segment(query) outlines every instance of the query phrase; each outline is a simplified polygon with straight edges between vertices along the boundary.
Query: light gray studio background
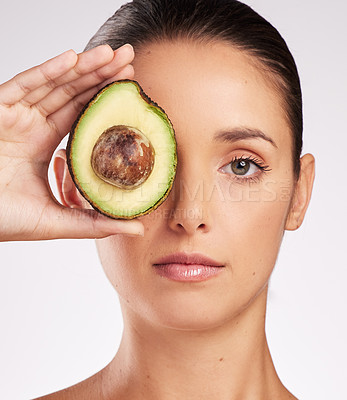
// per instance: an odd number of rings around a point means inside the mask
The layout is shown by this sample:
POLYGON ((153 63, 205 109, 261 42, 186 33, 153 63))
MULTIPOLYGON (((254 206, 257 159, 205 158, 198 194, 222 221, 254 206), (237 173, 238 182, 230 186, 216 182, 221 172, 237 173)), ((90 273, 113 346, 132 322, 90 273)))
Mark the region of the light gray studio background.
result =
MULTIPOLYGON (((248 3, 272 22, 285 38, 296 59, 302 81, 305 114, 304 151, 313 153, 317 159, 316 180, 312 200, 304 224, 298 231, 286 233, 276 267, 271 280, 267 318, 267 331, 271 352, 280 377, 287 387, 302 400, 347 400, 347 312, 347 261, 346 257, 347 241, 346 229, 347 225, 347 79, 347 25, 345 19, 347 8, 345 0, 294 0, 290 1, 268 0, 249 0, 248 3)), ((85 379, 103 368, 113 357, 118 347, 122 330, 122 323, 117 296, 99 265, 93 241, 60 240, 48 242, 0 244, 0 400, 26 400, 62 389, 85 379)), ((5 81, 15 74, 70 48, 81 51, 88 39, 97 29, 123 2, 111 0, 96 1, 62 0, 51 2, 40 0, 6 2, 2 0, 0 16, 0 82, 5 81)))

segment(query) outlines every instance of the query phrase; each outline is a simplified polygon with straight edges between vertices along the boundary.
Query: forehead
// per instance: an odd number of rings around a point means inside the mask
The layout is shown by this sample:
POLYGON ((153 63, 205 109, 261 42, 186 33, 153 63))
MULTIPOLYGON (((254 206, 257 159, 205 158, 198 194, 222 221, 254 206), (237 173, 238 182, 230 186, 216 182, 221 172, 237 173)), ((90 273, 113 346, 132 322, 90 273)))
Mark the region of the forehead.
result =
POLYGON ((184 40, 180 41, 153 43, 143 47, 137 52, 133 63, 135 71, 134 79, 138 80, 145 92, 167 112, 177 132, 197 129, 201 132, 236 127, 245 127, 257 129, 267 133, 279 144, 288 145, 288 136, 290 132, 283 105, 282 97, 273 84, 273 74, 265 72, 254 58, 228 44, 221 42, 201 43, 184 40))

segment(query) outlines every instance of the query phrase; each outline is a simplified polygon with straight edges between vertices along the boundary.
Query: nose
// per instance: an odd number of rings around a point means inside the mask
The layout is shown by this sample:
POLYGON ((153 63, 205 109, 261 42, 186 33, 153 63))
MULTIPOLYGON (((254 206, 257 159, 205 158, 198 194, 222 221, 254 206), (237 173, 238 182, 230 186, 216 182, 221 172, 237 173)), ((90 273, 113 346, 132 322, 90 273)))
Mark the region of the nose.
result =
POLYGON ((169 206, 168 225, 171 230, 177 233, 184 233, 191 236, 197 233, 207 233, 211 228, 210 202, 204 199, 204 185, 207 185, 207 178, 204 178, 204 175, 197 172, 198 170, 188 172, 187 169, 183 172, 182 165, 178 169, 173 187, 167 200, 169 206))

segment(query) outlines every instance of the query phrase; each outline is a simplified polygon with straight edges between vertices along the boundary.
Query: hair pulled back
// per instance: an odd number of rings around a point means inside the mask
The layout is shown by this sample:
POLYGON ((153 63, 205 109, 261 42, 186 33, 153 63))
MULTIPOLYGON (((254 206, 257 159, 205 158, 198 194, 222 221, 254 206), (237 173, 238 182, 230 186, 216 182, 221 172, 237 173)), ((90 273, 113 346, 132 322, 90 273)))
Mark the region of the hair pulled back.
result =
POLYGON ((111 17, 106 21, 88 43, 87 49, 103 44, 109 44, 114 50, 126 43, 130 43, 136 51, 144 45, 165 40, 188 39, 199 41, 214 41, 219 40, 229 43, 233 46, 246 52, 260 61, 260 65, 275 77, 276 85, 284 100, 287 117, 293 134, 293 144, 292 152, 294 177, 297 181, 300 174, 300 157, 302 149, 302 139, 303 123, 301 86, 295 61, 284 40, 277 30, 267 21, 250 7, 236 0, 135 0, 124 5, 111 17))

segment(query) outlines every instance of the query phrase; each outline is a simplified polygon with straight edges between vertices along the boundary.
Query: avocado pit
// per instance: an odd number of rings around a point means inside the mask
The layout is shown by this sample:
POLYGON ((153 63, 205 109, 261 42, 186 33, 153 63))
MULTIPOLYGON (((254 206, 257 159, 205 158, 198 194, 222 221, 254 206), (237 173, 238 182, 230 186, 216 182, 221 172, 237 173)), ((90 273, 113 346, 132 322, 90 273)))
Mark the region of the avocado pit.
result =
POLYGON ((146 181, 153 170, 155 154, 153 146, 147 138, 142 132, 135 128, 123 125, 116 125, 109 128, 101 134, 94 146, 91 156, 91 165, 96 175, 104 181, 122 189, 133 189, 138 187, 146 181))

